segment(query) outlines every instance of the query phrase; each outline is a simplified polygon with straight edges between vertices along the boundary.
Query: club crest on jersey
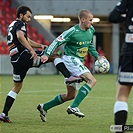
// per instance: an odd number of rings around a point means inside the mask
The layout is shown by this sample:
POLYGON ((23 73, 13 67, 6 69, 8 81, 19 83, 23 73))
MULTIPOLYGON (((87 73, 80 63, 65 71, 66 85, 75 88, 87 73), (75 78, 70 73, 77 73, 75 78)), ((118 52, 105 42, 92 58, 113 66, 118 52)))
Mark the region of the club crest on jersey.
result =
POLYGON ((63 36, 60 36, 56 39, 59 41, 63 41, 64 40, 63 36))
POLYGON ((88 52, 88 48, 86 47, 82 47, 84 48, 81 48, 77 50, 77 54, 81 57, 85 57, 86 56, 88 52))
POLYGON ((131 34, 127 33, 125 37, 125 42, 129 43, 133 43, 133 34, 131 34))
POLYGON ((23 27, 22 25, 21 30, 26 31, 26 29, 24 25, 23 27))

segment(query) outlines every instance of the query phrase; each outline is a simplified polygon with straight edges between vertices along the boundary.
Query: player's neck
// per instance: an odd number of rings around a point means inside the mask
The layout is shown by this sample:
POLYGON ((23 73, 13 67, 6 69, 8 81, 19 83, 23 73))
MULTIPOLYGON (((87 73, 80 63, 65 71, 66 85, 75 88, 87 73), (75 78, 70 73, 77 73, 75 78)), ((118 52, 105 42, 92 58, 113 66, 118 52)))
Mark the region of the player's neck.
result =
POLYGON ((86 30, 84 26, 80 23, 79 24, 79 28, 82 30, 86 30))

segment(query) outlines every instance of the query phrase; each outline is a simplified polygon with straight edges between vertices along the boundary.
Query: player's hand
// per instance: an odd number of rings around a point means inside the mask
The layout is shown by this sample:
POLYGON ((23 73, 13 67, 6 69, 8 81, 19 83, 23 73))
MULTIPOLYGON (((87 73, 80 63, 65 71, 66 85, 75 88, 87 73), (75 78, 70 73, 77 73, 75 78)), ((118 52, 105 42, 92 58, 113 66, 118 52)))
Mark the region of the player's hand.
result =
POLYGON ((48 57, 44 55, 42 55, 41 58, 41 62, 44 63, 48 60, 48 57))
POLYGON ((34 50, 31 50, 30 52, 32 56, 31 56, 30 60, 31 59, 35 60, 33 61, 37 60, 38 56, 37 58, 37 55, 34 50))
POLYGON ((41 44, 43 45, 41 45, 43 50, 49 46, 45 45, 41 44))
POLYGON ((107 59, 105 56, 98 56, 97 60, 98 58, 98 60, 102 58, 107 59))

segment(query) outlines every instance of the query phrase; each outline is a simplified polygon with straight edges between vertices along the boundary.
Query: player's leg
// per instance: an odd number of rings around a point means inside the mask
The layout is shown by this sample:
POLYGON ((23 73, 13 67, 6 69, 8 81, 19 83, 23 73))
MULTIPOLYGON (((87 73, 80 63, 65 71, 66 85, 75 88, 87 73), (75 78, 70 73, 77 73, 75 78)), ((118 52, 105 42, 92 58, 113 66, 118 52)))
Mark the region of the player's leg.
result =
MULTIPOLYGON (((75 98, 71 104, 68 108, 67 110, 68 114, 72 114, 73 112, 73 110, 77 109, 77 108, 83 100, 89 93, 93 87, 96 83, 96 80, 91 73, 88 72, 81 75, 84 79, 85 79, 86 83, 80 87, 75 98)), ((83 117, 84 117, 84 114, 80 112, 80 111, 78 108, 79 111, 77 111, 76 116, 83 117)))
POLYGON ((127 101, 128 103, 128 98, 131 90, 131 86, 125 85, 120 85, 118 82, 117 86, 116 101, 114 105, 114 117, 115 125, 125 125, 126 123, 128 112, 128 105, 127 101))
POLYGON ((79 83, 83 81, 83 79, 81 77, 77 76, 71 76, 71 74, 66 67, 61 58, 57 57, 56 59, 55 57, 54 64, 58 70, 62 73, 65 78, 65 82, 66 84, 70 84, 75 82, 79 83))
POLYGON ((19 83, 15 82, 14 81, 14 86, 11 91, 7 94, 6 100, 4 105, 4 109, 3 110, 1 115, 0 113, 0 120, 6 122, 11 122, 8 116, 8 112, 9 112, 17 96, 17 95, 21 89, 22 87, 22 82, 19 83))
POLYGON ((133 84, 133 79, 131 78, 133 74, 133 65, 132 60, 133 62, 133 56, 129 54, 125 53, 120 56, 119 62, 118 79, 117 84, 116 101, 114 105, 114 120, 116 125, 125 125, 128 113, 128 99, 131 89, 131 88, 133 84))
POLYGON ((75 97, 76 93, 76 91, 74 87, 72 86, 67 86, 67 93, 65 94, 60 94, 54 97, 54 98, 47 102, 43 104, 39 104, 37 107, 38 111, 39 109, 40 115, 40 116, 43 122, 47 121, 46 120, 46 114, 48 110, 54 107, 64 103, 65 102, 69 100, 71 100, 75 97))
POLYGON ((11 59, 13 67, 14 71, 13 69, 13 75, 14 85, 12 89, 7 95, 6 100, 4 106, 3 112, 0 115, 0 120, 6 122, 11 122, 8 116, 8 112, 9 112, 17 96, 17 95, 20 91, 22 87, 23 79, 24 79, 29 68, 30 67, 32 66, 32 60, 30 59, 31 55, 29 53, 25 52, 20 56, 17 57, 19 58, 13 57, 11 59))
MULTIPOLYGON (((70 73, 65 66, 60 57, 58 54, 53 54, 47 59, 49 60, 45 63, 52 62, 53 62, 58 70, 62 73, 64 77, 69 77, 72 75, 70 73)), ((38 59, 34 62, 33 63, 33 67, 41 67, 39 66, 43 64, 40 60, 40 56, 43 55, 43 52, 39 51, 36 51, 37 55, 38 55, 38 59)))
MULTIPOLYGON (((46 63, 51 62, 53 62, 58 71, 60 71, 66 79, 65 80, 66 84, 70 84, 74 82, 78 82, 78 83, 83 81, 83 79, 77 76, 71 76, 71 74, 68 70, 64 64, 62 60, 58 54, 54 54, 52 55, 51 55, 46 63)), ((37 60, 33 62, 33 67, 41 67, 39 66, 43 64, 40 60, 40 56, 44 53, 40 51, 36 51, 37 55, 38 55, 38 59, 37 60)))
POLYGON ((67 86, 67 93, 65 94, 60 94, 56 96, 51 100, 43 105, 43 108, 46 112, 51 108, 61 104, 69 100, 71 100, 75 97, 76 91, 73 87, 69 86, 67 86))
POLYGON ((67 68, 65 66, 63 62, 58 54, 54 54, 50 56, 48 60, 48 62, 53 62, 55 66, 57 69, 58 70, 62 73, 65 78, 72 76, 71 75, 67 68))
POLYGON ((74 100, 70 106, 73 108, 76 107, 80 106, 79 105, 82 101, 88 94, 96 83, 96 80, 91 73, 88 72, 83 74, 80 76, 84 77, 84 78, 86 81, 86 83, 79 88, 81 89, 79 89, 77 94, 74 100))
MULTIPOLYGON (((67 111, 70 115, 70 110, 73 110, 73 108, 77 108, 82 101, 88 94, 91 90, 94 85, 96 84, 96 80, 90 72, 86 66, 84 66, 82 62, 77 58, 72 57, 72 58, 68 56, 63 56, 63 59, 65 64, 68 69, 73 75, 82 76, 86 82, 86 84, 85 84, 79 89, 77 94, 71 105, 68 107, 67 111), (69 63, 69 64, 67 63, 68 61, 69 63)), ((75 114, 72 112, 71 112, 71 113, 75 114)), ((80 118, 80 115, 79 116, 80 118)))

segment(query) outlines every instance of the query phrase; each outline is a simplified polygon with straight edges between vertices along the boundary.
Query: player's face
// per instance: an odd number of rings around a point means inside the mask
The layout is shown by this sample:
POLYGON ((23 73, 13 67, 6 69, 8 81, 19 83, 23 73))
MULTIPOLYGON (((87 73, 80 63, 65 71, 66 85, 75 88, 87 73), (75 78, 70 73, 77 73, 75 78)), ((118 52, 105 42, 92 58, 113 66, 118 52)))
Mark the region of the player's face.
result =
POLYGON ((90 28, 90 26, 94 23, 92 22, 93 18, 93 15, 91 14, 87 14, 89 15, 85 18, 84 19, 83 23, 84 27, 86 30, 90 28))
POLYGON ((31 21, 32 14, 28 11, 27 11, 25 15, 22 16, 22 21, 27 24, 31 21))

